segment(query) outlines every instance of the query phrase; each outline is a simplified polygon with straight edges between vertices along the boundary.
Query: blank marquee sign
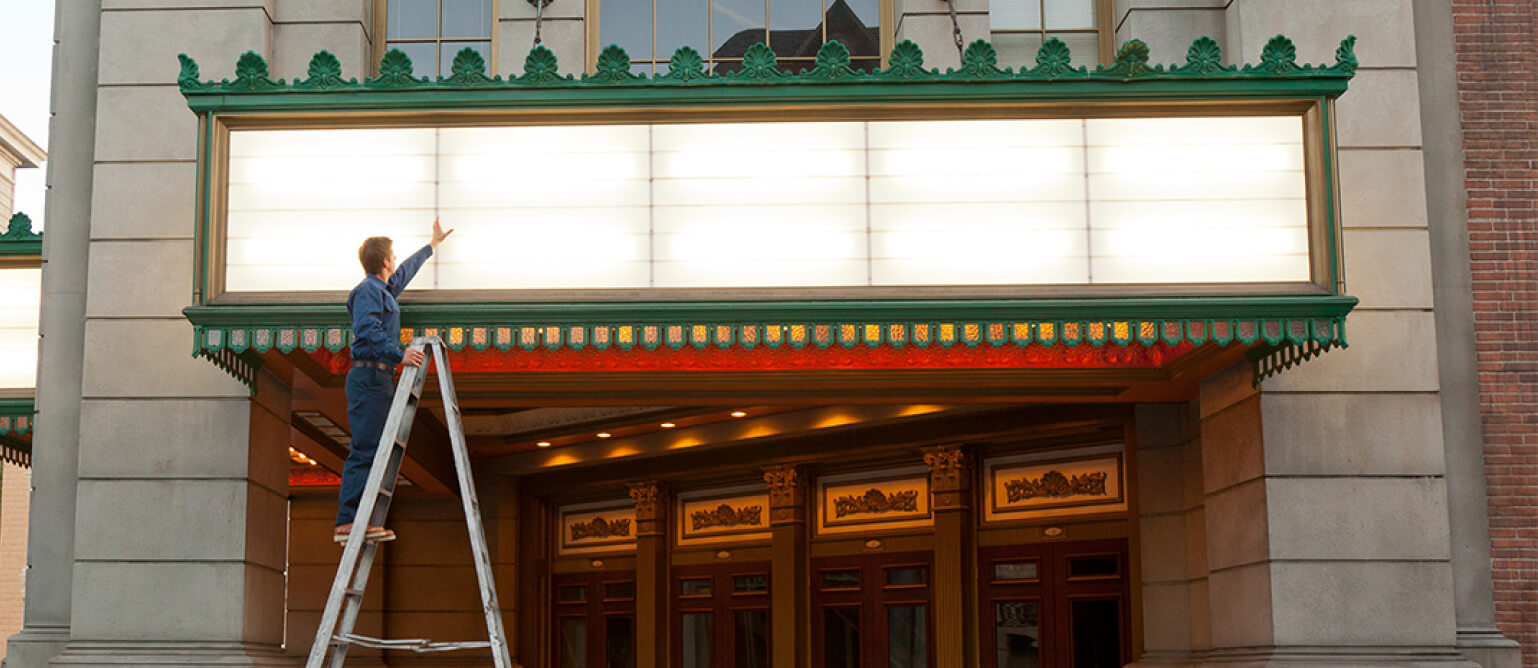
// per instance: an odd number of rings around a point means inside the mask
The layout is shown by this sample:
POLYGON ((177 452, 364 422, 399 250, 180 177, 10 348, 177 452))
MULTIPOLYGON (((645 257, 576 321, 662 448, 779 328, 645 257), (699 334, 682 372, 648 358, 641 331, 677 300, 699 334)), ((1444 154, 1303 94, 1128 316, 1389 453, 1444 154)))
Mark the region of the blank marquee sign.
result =
POLYGON ((347 290, 359 279, 356 248, 367 235, 391 235, 400 258, 424 243, 433 215, 457 231, 411 287, 444 290, 573 289, 1301 283, 1311 281, 1303 119, 1285 116, 522 126, 380 129, 232 130, 229 140, 226 290, 232 292, 347 290))

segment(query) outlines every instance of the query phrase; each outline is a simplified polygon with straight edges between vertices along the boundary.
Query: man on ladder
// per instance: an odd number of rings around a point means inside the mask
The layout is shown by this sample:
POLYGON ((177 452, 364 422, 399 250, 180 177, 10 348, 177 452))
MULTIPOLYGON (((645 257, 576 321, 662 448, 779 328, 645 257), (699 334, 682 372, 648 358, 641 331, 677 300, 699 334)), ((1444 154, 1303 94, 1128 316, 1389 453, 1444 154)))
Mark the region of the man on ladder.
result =
MULTIPOLYGON (((353 332, 351 347, 352 366, 346 378, 347 416, 353 436, 342 474, 334 540, 343 544, 349 537, 395 390, 391 373, 398 364, 420 368, 424 361, 423 351, 415 349, 402 351, 400 344, 400 312, 397 299, 424 263, 453 230, 444 231, 435 218, 430 242, 396 266, 392 240, 387 237, 372 237, 365 240, 359 250, 359 259, 367 276, 349 294, 347 305, 353 332)), ((380 541, 394 540, 394 533, 383 527, 368 526, 366 538, 380 541)))

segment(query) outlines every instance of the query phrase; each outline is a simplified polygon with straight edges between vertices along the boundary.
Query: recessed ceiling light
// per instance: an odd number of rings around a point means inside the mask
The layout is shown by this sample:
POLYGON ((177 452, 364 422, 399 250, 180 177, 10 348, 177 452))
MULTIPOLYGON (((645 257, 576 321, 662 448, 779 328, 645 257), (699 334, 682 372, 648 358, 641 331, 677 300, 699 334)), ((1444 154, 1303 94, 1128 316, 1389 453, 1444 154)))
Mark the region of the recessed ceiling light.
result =
POLYGON ((611 438, 612 434, 605 432, 601 432, 595 435, 602 439, 611 438))
POLYGON ((553 443, 546 441, 542 441, 537 443, 537 447, 543 448, 550 447, 553 443))
POLYGON ((671 422, 665 422, 660 424, 660 428, 668 429, 676 427, 676 424, 671 422))
POLYGON ((743 411, 733 411, 730 415, 735 418, 746 417, 747 413, 743 411))

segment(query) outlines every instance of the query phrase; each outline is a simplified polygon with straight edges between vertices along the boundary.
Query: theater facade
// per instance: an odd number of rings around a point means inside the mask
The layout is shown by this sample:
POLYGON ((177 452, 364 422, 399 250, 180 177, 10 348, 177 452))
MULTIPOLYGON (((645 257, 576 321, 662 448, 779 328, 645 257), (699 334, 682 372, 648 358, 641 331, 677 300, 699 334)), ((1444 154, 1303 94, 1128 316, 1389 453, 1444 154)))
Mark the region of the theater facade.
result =
MULTIPOLYGON (((1441 258, 1427 179, 1423 100, 1452 85, 1433 55, 1452 19, 1399 2, 1310 3, 1306 15, 1254 0, 1153 9, 1140 3, 876 0, 616 3, 612 0, 179 3, 110 0, 60 4, 37 414, 26 628, 9 642, 8 665, 295 665, 308 652, 340 550, 330 539, 340 465, 350 440, 342 383, 351 363, 345 293, 360 278, 355 250, 365 236, 390 235, 402 257, 424 242, 435 217, 454 230, 402 298, 402 343, 431 335, 447 342, 508 633, 519 666, 1117 667, 1128 664, 1517 665, 1516 645, 1495 630, 1482 473, 1469 475, 1463 406, 1441 391, 1473 371, 1438 361, 1465 323, 1431 297, 1441 258)), ((382 549, 357 632, 378 638, 485 638, 440 397, 429 390, 414 428, 389 524, 401 538, 382 549)), ((489 656, 353 651, 349 665, 490 665, 489 656)))

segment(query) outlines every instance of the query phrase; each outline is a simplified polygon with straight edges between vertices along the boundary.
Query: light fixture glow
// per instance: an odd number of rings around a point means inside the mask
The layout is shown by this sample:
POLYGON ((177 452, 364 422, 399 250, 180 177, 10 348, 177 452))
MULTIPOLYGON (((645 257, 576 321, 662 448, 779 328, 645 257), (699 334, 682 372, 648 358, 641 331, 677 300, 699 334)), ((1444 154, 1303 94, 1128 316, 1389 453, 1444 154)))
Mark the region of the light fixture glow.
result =
POLYGON ((660 424, 660 428, 669 429, 676 427, 676 424, 671 422, 664 422, 660 424))
POLYGON ((740 418, 744 417, 748 414, 743 411, 733 411, 730 415, 735 418, 740 418))
POLYGON ((543 448, 550 447, 553 443, 546 441, 542 441, 537 443, 537 447, 543 448))
POLYGON ((597 438, 604 439, 611 438, 613 434, 606 432, 600 432, 596 434, 597 438))

